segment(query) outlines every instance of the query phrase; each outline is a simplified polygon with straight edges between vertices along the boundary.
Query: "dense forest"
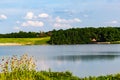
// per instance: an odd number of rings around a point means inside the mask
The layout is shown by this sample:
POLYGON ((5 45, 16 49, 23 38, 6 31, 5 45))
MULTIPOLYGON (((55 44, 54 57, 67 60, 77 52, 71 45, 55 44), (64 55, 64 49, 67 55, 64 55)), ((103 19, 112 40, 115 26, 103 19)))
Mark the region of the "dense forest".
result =
POLYGON ((120 28, 116 27, 102 27, 96 28, 91 27, 87 28, 73 28, 65 30, 54 30, 52 31, 52 35, 50 40, 49 43, 52 44, 87 44, 97 42, 109 42, 116 41, 120 41, 120 28))

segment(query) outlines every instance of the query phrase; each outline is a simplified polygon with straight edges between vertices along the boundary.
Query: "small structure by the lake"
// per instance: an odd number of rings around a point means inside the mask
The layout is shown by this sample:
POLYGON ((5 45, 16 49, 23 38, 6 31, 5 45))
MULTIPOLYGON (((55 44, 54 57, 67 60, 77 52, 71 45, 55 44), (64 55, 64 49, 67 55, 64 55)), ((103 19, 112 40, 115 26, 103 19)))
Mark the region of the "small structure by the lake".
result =
POLYGON ((98 41, 94 38, 91 40, 93 44, 110 44, 110 42, 96 42, 98 41))

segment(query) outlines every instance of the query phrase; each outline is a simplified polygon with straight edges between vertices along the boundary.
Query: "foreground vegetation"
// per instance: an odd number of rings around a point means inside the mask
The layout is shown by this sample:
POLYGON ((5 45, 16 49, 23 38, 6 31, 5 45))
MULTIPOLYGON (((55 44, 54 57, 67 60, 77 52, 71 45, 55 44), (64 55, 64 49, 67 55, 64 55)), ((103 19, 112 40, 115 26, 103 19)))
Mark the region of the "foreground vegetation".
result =
POLYGON ((74 75, 72 73, 68 71, 64 72, 52 72, 51 70, 47 71, 36 71, 36 67, 34 58, 32 57, 30 57, 26 54, 22 55, 21 57, 13 56, 10 58, 3 58, 1 59, 0 68, 0 80, 120 80, 120 74, 112 75, 102 76, 94 77, 90 77, 80 78, 76 76, 72 76, 74 75))
POLYGON ((0 69, 1 73, 0 74, 0 80, 79 80, 79 78, 72 75, 73 74, 67 71, 65 72, 51 72, 51 70, 47 71, 36 71, 36 67, 34 58, 32 57, 30 57, 26 54, 24 54, 24 55, 20 57, 14 56, 10 58, 4 58, 1 60, 0 69))
POLYGON ((41 38, 0 38, 0 43, 16 43, 24 45, 36 45, 49 44, 47 43, 50 39, 50 37, 45 37, 41 38))

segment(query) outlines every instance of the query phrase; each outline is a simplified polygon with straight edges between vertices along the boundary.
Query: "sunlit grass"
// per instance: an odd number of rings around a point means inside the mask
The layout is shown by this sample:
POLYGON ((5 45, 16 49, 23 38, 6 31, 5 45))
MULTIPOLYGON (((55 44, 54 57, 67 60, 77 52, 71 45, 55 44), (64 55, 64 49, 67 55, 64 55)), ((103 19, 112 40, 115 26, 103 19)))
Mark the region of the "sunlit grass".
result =
POLYGON ((18 43, 24 45, 34 45, 45 44, 49 44, 47 43, 50 39, 50 37, 45 37, 43 38, 0 38, 0 43, 18 43))

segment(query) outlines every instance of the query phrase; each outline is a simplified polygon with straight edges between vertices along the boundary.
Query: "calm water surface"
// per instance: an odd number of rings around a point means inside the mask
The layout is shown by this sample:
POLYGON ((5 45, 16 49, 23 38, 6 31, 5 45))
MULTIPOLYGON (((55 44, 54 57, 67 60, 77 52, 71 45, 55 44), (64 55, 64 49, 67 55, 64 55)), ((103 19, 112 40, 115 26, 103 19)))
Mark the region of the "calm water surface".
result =
POLYGON ((29 54, 30 55, 35 57, 37 61, 37 69, 40 70, 48 70, 50 67, 52 71, 65 71, 69 70, 69 71, 73 72, 73 74, 80 77, 91 76, 97 76, 101 75, 112 74, 120 72, 120 44, 111 44, 103 45, 95 44, 92 44, 88 45, 50 45, 32 46, 0 46, 0 56, 8 56, 17 55, 21 55, 25 53, 29 54))

